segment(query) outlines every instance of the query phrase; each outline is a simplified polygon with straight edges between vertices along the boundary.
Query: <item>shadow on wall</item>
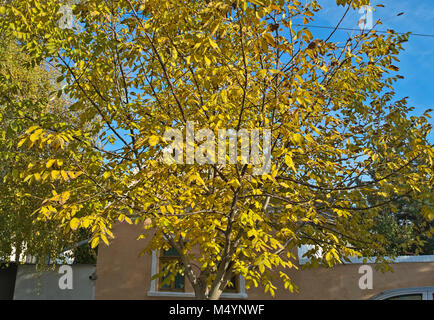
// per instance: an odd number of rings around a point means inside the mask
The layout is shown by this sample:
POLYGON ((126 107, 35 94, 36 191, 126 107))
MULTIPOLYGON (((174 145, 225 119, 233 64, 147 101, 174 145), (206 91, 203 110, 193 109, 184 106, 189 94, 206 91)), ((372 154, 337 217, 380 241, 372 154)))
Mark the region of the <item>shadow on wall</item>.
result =
POLYGON ((12 300, 13 298, 15 283, 17 271, 17 265, 15 264, 9 264, 11 265, 7 266, 4 264, 0 264, 0 300, 12 300))

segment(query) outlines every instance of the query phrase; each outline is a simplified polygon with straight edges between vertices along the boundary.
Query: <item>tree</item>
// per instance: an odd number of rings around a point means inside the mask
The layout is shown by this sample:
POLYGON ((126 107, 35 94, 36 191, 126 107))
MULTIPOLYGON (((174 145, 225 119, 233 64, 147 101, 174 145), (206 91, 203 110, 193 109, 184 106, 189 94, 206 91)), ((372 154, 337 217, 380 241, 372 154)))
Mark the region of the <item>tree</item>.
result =
MULTIPOLYGON (((68 109, 79 112, 81 121, 97 121, 98 143, 82 130, 65 126, 55 132, 43 121, 28 129, 19 144, 35 151, 51 147, 64 161, 63 170, 68 176, 67 197, 46 199, 40 204, 39 219, 56 223, 61 230, 90 229, 94 247, 101 240, 109 244, 113 224, 119 221, 143 225, 143 237, 150 234, 152 239, 144 251, 174 249, 180 254, 182 264, 167 267, 173 273, 184 272, 199 299, 218 299, 234 274, 245 276, 247 286, 263 286, 265 291, 274 294, 275 281, 283 281, 288 290, 295 288, 286 271, 295 266, 294 248, 303 244, 314 245, 308 253, 312 265, 332 266, 353 255, 366 256, 379 252, 378 263, 384 263, 384 237, 371 232, 379 209, 390 205, 391 200, 405 196, 422 197, 422 190, 432 185, 433 149, 426 139, 429 131, 428 112, 419 117, 409 117, 405 99, 394 100, 393 84, 400 77, 394 64, 408 35, 399 35, 392 31, 380 35, 374 31, 357 33, 340 46, 333 42, 334 29, 325 39, 314 38, 308 26, 320 8, 317 1, 252 0, 209 1, 81 1, 71 7, 76 24, 70 29, 58 25, 60 4, 53 0, 18 1, 3 8, 3 29, 20 38, 27 53, 37 62, 46 61, 62 72, 59 81, 66 81, 65 92, 73 102, 68 109), (235 165, 213 162, 212 135, 198 132, 194 141, 187 137, 192 134, 191 121, 195 121, 195 129, 208 128, 216 137, 218 129, 262 133, 266 142, 270 132, 270 148, 262 148, 261 163, 250 163, 254 151, 239 146, 235 165), (166 133, 183 131, 184 139, 177 141, 189 158, 183 161, 164 161, 173 145, 166 133), (204 164, 191 161, 191 147, 204 164), (269 164, 270 168, 258 175, 257 166, 269 164), (367 196, 377 197, 377 203, 366 205, 367 196), (419 165, 416 173, 411 169, 417 159, 419 165), (53 146, 54 138, 62 142, 53 146)), ((58 175, 43 164, 34 162, 26 177, 47 172, 42 181, 58 180, 58 175)), ((338 0, 337 4, 356 9, 370 2, 366 0, 338 0)), ((432 207, 425 207, 426 218, 432 219, 432 207)))
POLYGON ((385 237, 385 242, 384 246, 388 255, 400 255, 417 254, 430 255, 434 254, 434 239, 432 235, 434 228, 434 221, 427 221, 424 215, 428 214, 422 211, 433 207, 433 191, 429 189, 426 195, 423 199, 414 199, 407 197, 403 197, 392 201, 390 206, 383 208, 375 218, 375 224, 372 231, 380 234, 385 237))
MULTIPOLYGON (((20 257, 32 256, 40 264, 44 264, 48 261, 57 259, 65 248, 73 247, 75 242, 84 236, 74 233, 68 233, 58 229, 56 223, 39 221, 34 215, 34 211, 40 207, 42 200, 51 196, 52 186, 48 183, 33 185, 23 175, 30 163, 37 161, 46 162, 54 167, 61 167, 62 160, 58 159, 54 162, 48 159, 54 155, 45 149, 41 153, 17 148, 20 137, 28 127, 34 124, 37 119, 43 119, 47 123, 57 124, 62 121, 71 121, 65 107, 67 103, 62 96, 56 96, 55 72, 41 65, 31 67, 27 56, 20 52, 19 45, 12 38, 1 36, 0 42, 0 159, 2 166, 0 173, 1 184, 0 189, 0 261, 9 262, 11 256, 15 255, 15 262, 22 262, 20 257)), ((35 176, 34 180, 40 180, 41 176, 35 176)))

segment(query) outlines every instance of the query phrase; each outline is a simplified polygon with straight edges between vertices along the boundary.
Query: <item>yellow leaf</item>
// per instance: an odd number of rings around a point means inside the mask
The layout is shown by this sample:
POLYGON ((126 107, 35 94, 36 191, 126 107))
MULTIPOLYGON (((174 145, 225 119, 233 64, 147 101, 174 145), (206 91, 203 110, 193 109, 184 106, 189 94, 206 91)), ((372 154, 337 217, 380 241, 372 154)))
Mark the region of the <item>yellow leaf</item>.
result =
POLYGON ((51 171, 51 176, 52 180, 56 180, 58 177, 60 173, 58 170, 55 170, 51 171))
POLYGON ((211 64, 211 60, 206 56, 204 56, 204 59, 207 66, 210 66, 211 64))
POLYGON ((98 246, 99 242, 99 238, 97 237, 93 239, 91 243, 91 247, 94 248, 98 246))
POLYGON ((157 136, 151 136, 148 141, 149 141, 150 146, 155 146, 159 141, 159 137, 157 136))
POLYGON ((237 188, 242 185, 240 183, 238 180, 238 178, 237 180, 236 178, 231 180, 227 183, 230 185, 235 188, 237 188))
POLYGON ((77 230, 80 224, 80 223, 79 219, 75 218, 73 218, 70 222, 70 226, 72 230, 77 230))
POLYGON ((296 169, 293 162, 292 157, 288 154, 286 154, 285 157, 285 162, 286 164, 289 168, 293 169, 294 172, 296 172, 296 169))
POLYGON ((303 143, 304 139, 302 135, 300 134, 294 134, 293 137, 293 139, 296 144, 301 146, 303 143))
POLYGON ((107 237, 103 234, 101 234, 101 238, 108 247, 109 243, 107 237))
POLYGON ((25 137, 24 139, 20 140, 17 146, 18 146, 19 149, 27 140, 25 137))
POLYGON ((69 179, 67 172, 62 170, 61 173, 61 175, 65 181, 68 181, 69 179))
POLYGON ((39 128, 39 126, 31 126, 31 127, 27 129, 25 133, 28 134, 29 134, 35 130, 39 128))
POLYGON ((42 129, 38 129, 32 133, 30 137, 30 141, 33 142, 35 142, 40 136, 43 131, 42 129))
POLYGON ((209 39, 209 42, 212 48, 213 48, 217 51, 220 51, 220 49, 217 44, 216 42, 215 42, 211 39, 209 39))
POLYGON ((52 166, 56 161, 55 159, 52 159, 48 160, 46 164, 46 168, 51 168, 52 166))
POLYGON ((66 202, 70 197, 70 192, 68 191, 66 191, 62 193, 61 196, 61 198, 64 199, 62 200, 66 202))
POLYGON ((84 218, 83 222, 82 220, 82 225, 84 228, 88 228, 91 222, 92 221, 88 218, 84 218))
POLYGON ((172 214, 176 213, 175 212, 172 206, 170 205, 169 205, 166 207, 168 211, 172 214))
POLYGON ((263 36, 269 44, 274 45, 275 43, 274 39, 272 35, 268 33, 264 33, 263 36))

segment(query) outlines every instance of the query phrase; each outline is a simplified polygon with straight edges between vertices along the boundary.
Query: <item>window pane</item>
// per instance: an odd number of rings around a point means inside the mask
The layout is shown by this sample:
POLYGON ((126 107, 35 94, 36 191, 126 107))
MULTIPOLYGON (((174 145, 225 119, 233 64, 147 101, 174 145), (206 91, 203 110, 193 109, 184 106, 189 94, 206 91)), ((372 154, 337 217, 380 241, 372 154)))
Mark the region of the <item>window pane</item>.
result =
POLYGON ((165 251, 163 251, 162 256, 167 257, 178 257, 179 255, 175 248, 171 248, 165 251))
POLYGON ((180 273, 178 273, 175 278, 175 282, 174 285, 175 289, 184 289, 184 276, 180 273))
MULTIPOLYGON (((166 280, 169 276, 169 274, 162 277, 161 278, 161 283, 160 288, 163 289, 171 289, 172 287, 170 282, 169 284, 166 280)), ((159 263, 161 264, 160 267, 163 272, 166 268, 165 264, 167 264, 167 261, 166 263, 162 262, 159 263)))
MULTIPOLYGON (((169 276, 169 274, 166 275, 160 278, 160 290, 171 291, 173 290, 178 291, 183 291, 184 289, 184 275, 182 275, 179 271, 179 274, 178 272, 173 280, 169 283, 165 282, 165 281, 169 276)), ((160 270, 163 271, 167 268, 168 264, 172 263, 176 260, 179 264, 179 260, 175 258, 169 258, 164 257, 160 258, 160 270)))
POLYGON ((175 276, 175 280, 171 283, 163 283, 167 278, 169 276, 162 277, 161 280, 160 289, 168 290, 172 290, 174 289, 179 290, 183 290, 184 288, 184 276, 180 273, 179 273, 175 276))
POLYGON ((169 289, 170 291, 171 287, 171 284, 169 283, 163 283, 163 281, 168 277, 163 277, 161 280, 162 284, 160 285, 160 289, 169 289))
POLYGON ((422 300, 422 294, 411 294, 407 295, 402 295, 389 298, 386 300, 422 300))
POLYGON ((239 277, 237 276, 233 276, 228 284, 225 289, 224 292, 234 293, 238 293, 239 291, 239 277))

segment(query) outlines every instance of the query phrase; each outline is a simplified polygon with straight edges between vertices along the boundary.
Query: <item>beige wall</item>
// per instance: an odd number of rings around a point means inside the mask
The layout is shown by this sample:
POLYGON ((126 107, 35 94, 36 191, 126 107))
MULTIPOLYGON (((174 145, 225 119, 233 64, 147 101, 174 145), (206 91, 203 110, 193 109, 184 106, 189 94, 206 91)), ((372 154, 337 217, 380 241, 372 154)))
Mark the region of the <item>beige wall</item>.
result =
MULTIPOLYGON (((280 286, 276 294, 276 299, 365 299, 386 290, 420 286, 434 286, 434 262, 424 263, 401 263, 392 265, 394 272, 381 273, 373 268, 373 290, 361 290, 358 285, 359 279, 362 275, 358 273, 360 264, 341 265, 332 269, 320 268, 305 270, 290 270, 289 275, 300 289, 298 294, 292 294, 280 286)), ((138 254, 145 246, 147 240, 136 240, 140 227, 123 224, 115 226, 114 233, 116 237, 109 247, 101 245, 99 249, 97 268, 97 277, 95 293, 95 299, 160 299, 156 297, 148 297, 146 293, 150 290, 151 276, 151 256, 145 254, 139 258, 138 254)), ((262 288, 254 288, 247 291, 249 299, 270 299, 269 294, 264 294, 262 288)), ((186 280, 186 291, 193 291, 186 280)))

